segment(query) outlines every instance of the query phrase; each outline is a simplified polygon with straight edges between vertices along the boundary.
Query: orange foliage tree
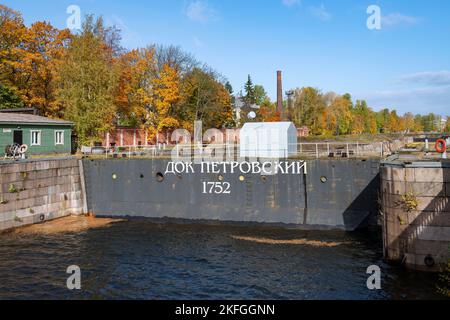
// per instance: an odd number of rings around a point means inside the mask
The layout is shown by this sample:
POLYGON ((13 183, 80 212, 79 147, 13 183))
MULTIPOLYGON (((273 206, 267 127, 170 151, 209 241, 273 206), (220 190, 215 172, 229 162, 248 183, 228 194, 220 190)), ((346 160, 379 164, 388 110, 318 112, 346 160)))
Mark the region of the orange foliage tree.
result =
POLYGON ((69 30, 59 30, 44 22, 36 22, 30 28, 26 27, 20 14, 0 4, 0 65, 1 83, 16 90, 20 96, 25 106, 38 108, 44 116, 61 117, 61 106, 57 101, 55 90, 56 67, 71 37, 69 30))
POLYGON ((153 49, 145 49, 141 50, 133 50, 120 56, 117 62, 119 71, 119 77, 115 97, 115 103, 117 107, 117 116, 119 124, 137 127, 138 126, 144 127, 145 123, 152 118, 150 111, 150 106, 152 103, 152 82, 156 72, 153 49))
POLYGON ((153 96, 153 110, 154 114, 152 120, 149 124, 155 129, 160 132, 162 131, 174 129, 179 127, 179 121, 172 116, 173 112, 172 108, 178 101, 180 97, 179 82, 180 81, 178 73, 175 69, 166 64, 164 64, 158 76, 152 80, 153 96))

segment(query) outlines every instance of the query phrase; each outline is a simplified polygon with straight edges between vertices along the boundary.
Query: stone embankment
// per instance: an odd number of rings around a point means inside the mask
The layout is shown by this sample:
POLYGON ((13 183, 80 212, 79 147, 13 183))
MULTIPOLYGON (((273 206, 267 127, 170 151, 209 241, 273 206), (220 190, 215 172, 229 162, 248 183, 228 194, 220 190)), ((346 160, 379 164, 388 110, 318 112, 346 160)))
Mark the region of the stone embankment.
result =
POLYGON ((41 222, 75 214, 83 214, 85 206, 85 197, 83 193, 83 179, 80 174, 79 160, 75 158, 63 158, 59 159, 47 159, 28 160, 17 162, 0 162, 0 231, 41 222))
POLYGON ((407 161, 391 158, 381 164, 382 210, 384 217, 383 227, 385 256, 389 260, 402 263, 411 268, 429 271, 437 271, 447 264, 450 258, 450 162, 446 161, 437 162, 425 161, 419 161, 415 162, 410 159, 407 161))

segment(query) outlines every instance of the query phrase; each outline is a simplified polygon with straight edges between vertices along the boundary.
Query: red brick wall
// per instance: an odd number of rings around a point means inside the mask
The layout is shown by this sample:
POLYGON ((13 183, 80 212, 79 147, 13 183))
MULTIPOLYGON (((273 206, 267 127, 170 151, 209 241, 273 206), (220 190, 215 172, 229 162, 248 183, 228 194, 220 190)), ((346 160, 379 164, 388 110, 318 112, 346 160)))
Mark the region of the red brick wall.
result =
MULTIPOLYGON (((111 143, 116 143, 116 147, 127 146, 139 146, 154 145, 158 142, 161 143, 165 143, 169 144, 168 140, 171 136, 171 132, 161 133, 158 134, 158 140, 156 137, 146 143, 146 134, 145 130, 141 129, 120 128, 116 128, 109 133, 109 140, 108 138, 108 134, 104 134, 103 146, 110 146, 111 143)), ((309 129, 306 127, 302 127, 298 129, 298 137, 309 137, 309 129)), ((232 141, 233 140, 237 143, 239 143, 239 129, 235 129, 235 135, 230 137, 232 141)), ((219 130, 224 134, 223 138, 225 142, 226 139, 226 129, 219 130)), ((193 133, 192 136, 193 139, 193 133)))

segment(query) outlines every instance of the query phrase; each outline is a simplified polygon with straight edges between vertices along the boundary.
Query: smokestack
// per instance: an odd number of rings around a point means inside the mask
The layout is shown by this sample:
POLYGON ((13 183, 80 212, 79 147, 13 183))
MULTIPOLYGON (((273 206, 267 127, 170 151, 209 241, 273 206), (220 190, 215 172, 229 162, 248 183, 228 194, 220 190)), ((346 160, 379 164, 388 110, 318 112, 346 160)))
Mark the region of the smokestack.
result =
POLYGON ((281 71, 277 71, 277 113, 278 111, 281 116, 282 121, 284 119, 283 104, 283 100, 282 81, 282 73, 281 71))

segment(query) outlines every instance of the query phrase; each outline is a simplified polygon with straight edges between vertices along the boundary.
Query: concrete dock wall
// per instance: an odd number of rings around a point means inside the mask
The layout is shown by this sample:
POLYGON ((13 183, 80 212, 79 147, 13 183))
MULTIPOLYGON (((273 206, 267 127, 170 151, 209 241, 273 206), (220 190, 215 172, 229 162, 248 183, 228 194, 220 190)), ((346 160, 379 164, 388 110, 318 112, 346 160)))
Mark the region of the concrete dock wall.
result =
POLYGON ((0 162, 0 231, 49 220, 73 214, 82 214, 84 201, 82 194, 79 166, 79 160, 72 158, 63 158, 61 159, 44 159, 15 162, 0 162))
POLYGON ((385 256, 389 260, 406 264, 410 268, 429 271, 436 271, 440 269, 440 265, 448 263, 450 256, 450 163, 440 162, 433 163, 427 162, 417 162, 385 161, 381 166, 382 200, 382 209, 384 216, 383 228, 385 256))

